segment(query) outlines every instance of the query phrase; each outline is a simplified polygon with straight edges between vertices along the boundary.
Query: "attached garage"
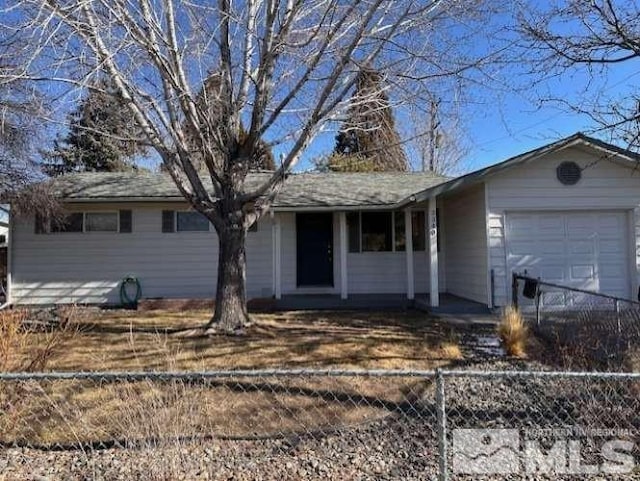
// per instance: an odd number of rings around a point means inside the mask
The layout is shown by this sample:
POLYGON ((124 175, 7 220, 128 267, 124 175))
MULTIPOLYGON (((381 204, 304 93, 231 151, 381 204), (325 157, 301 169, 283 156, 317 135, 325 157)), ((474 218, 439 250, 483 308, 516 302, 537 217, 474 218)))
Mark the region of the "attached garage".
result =
MULTIPOLYGON (((446 292, 495 307, 507 306, 511 302, 512 273, 518 273, 553 283, 636 300, 640 278, 640 156, 610 144, 579 134, 570 137, 517 156, 426 190, 414 197, 419 201, 436 198, 443 204, 444 246, 443 256, 446 267, 446 292)), ((543 302, 566 306, 579 301, 579 293, 556 293, 554 299, 547 288, 543 302)))
MULTIPOLYGON (((508 271, 540 278, 550 282, 625 298, 631 297, 631 282, 629 273, 630 253, 628 246, 628 214, 623 211, 567 211, 565 212, 511 212, 506 214, 506 246, 508 271)), ((559 299, 554 295, 549 301, 570 304, 572 299, 559 299)))

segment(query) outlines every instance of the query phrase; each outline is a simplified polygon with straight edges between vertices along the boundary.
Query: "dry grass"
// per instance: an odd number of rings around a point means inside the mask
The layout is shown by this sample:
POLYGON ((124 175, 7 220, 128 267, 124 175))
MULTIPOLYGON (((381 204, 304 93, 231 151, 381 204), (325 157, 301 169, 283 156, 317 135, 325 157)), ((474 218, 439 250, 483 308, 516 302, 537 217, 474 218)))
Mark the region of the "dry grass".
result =
POLYGON ((61 317, 62 321, 59 325, 34 324, 30 322, 30 312, 25 309, 14 309, 0 311, 0 372, 26 372, 41 371, 48 367, 49 362, 67 346, 72 343, 77 331, 75 327, 76 315, 76 307, 66 307, 61 317))
POLYGON ((512 307, 507 307, 504 311, 497 329, 498 334, 502 341, 508 355, 516 357, 525 357, 527 342, 529 335, 529 331, 521 314, 518 310, 512 307))
MULTIPOLYGON (((413 378, 317 378, 299 376, 290 378, 246 378, 232 377, 209 381, 137 381, 133 382, 67 381, 15 383, 13 389, 29 402, 15 406, 12 416, 0 414, 0 441, 41 444, 124 441, 142 448, 186 438, 202 439, 210 436, 247 437, 320 430, 372 420, 398 409, 408 399, 418 400, 432 387, 430 382, 413 378)), ((418 312, 299 312, 255 315, 255 324, 241 337, 206 337, 190 335, 193 329, 204 324, 210 315, 208 311, 167 312, 95 311, 91 318, 85 315, 82 322, 73 322, 79 329, 50 360, 47 367, 53 370, 139 371, 274 368, 278 367, 428 369, 444 365, 462 356, 456 339, 448 327, 418 312)), ((31 333, 35 342, 43 334, 31 333)))
POLYGON ((180 312, 160 311, 141 312, 140 311, 98 311, 81 325, 79 334, 48 364, 50 369, 70 371, 103 370, 194 370, 272 368, 280 367, 401 368, 429 369, 459 358, 448 354, 453 348, 441 349, 443 342, 453 344, 448 327, 437 322, 423 313, 411 311, 387 312, 290 312, 254 315, 254 325, 248 329, 246 335, 237 337, 193 335, 193 330, 204 325, 210 316, 210 310, 200 310, 180 312))

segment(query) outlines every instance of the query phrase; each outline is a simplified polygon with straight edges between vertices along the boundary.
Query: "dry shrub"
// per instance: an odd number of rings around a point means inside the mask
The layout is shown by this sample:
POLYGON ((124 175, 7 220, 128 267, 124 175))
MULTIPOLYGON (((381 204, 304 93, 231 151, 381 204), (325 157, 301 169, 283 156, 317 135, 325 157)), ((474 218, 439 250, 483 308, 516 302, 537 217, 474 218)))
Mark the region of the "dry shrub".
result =
POLYGON ((440 345, 440 354, 442 359, 451 360, 460 360, 464 358, 462 351, 458 343, 444 342, 440 345))
POLYGON ((518 357, 526 357, 526 347, 529 331, 521 314, 516 308, 511 307, 507 307, 502 314, 501 320, 497 328, 497 332, 503 343, 506 351, 508 355, 518 357))
POLYGON ((66 313, 65 321, 58 324, 51 324, 40 322, 31 322, 29 309, 7 309, 0 311, 0 372, 32 372, 44 370, 51 359, 61 348, 64 344, 72 339, 76 333, 74 326, 74 311, 70 310, 66 313))
POLYGON ((624 371, 629 372, 636 373, 640 373, 640 346, 636 345, 630 345, 624 353, 622 357, 622 367, 624 371))
MULTIPOLYGON (((25 309, 9 309, 0 311, 0 372, 36 372, 45 370, 50 361, 75 334, 73 317, 68 317, 64 323, 53 323, 41 320, 34 320, 35 314, 25 309)), ((13 431, 21 432, 25 427, 32 431, 39 429, 37 418, 38 407, 33 405, 34 399, 41 399, 42 389, 37 382, 1 381, 0 386, 0 433, 10 436, 13 431)))

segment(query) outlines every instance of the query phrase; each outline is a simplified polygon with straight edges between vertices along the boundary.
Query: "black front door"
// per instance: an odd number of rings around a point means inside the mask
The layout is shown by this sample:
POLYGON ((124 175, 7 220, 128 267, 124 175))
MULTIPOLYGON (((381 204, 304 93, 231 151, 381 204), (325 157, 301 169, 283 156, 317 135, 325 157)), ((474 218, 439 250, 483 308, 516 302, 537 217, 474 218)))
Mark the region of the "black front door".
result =
POLYGON ((297 247, 297 286, 333 286, 333 218, 331 213, 301 213, 296 215, 297 247))

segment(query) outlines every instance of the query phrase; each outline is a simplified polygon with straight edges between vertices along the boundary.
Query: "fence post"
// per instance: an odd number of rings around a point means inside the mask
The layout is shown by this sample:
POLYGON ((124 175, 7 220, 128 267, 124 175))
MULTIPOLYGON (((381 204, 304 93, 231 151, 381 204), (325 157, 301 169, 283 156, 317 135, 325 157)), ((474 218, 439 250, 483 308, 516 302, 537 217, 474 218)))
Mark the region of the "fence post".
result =
POLYGON ((517 310, 518 308, 518 277, 516 273, 514 273, 516 272, 512 273, 512 307, 517 310))
POLYGON ((446 413, 445 385, 443 375, 441 369, 436 369, 436 400, 437 422, 438 453, 439 455, 439 468, 438 481, 448 481, 449 477, 448 469, 447 450, 447 436, 446 413))
POLYGON ((536 312, 536 324, 539 328, 540 324, 540 309, 541 297, 542 293, 541 292, 539 283, 537 284, 536 285, 535 302, 536 312))
POLYGON ((621 324, 620 311, 619 300, 615 298, 615 311, 616 315, 617 331, 619 337, 621 334, 621 324))

